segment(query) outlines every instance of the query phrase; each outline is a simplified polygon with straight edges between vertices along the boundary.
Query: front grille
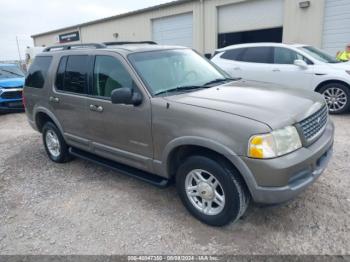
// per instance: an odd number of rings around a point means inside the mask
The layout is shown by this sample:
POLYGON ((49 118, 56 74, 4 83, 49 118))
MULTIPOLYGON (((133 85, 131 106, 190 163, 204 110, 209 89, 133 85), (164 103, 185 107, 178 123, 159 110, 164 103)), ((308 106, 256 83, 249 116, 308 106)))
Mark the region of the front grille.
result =
POLYGON ((1 98, 6 99, 18 99, 22 98, 22 91, 9 91, 11 92, 6 92, 2 93, 1 98))
POLYGON ((321 133, 325 126, 327 122, 328 116, 328 110, 327 106, 324 106, 324 107, 309 117, 301 121, 299 124, 303 134, 306 141, 309 142, 315 139, 321 133))

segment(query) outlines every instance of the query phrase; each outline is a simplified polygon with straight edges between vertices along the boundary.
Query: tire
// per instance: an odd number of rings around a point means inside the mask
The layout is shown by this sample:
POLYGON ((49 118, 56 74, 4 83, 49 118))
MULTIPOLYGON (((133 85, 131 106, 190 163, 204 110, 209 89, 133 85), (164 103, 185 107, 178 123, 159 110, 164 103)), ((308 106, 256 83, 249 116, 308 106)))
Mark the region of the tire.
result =
POLYGON ((192 215, 202 222, 212 226, 223 226, 231 222, 235 222, 245 213, 250 201, 250 195, 246 188, 245 184, 238 172, 226 164, 226 162, 218 158, 209 158, 205 156, 190 156, 178 169, 176 177, 176 185, 178 193, 184 205, 192 215), (214 181, 214 183, 207 183, 200 180, 202 182, 195 182, 198 178, 199 170, 203 171, 201 175, 205 179, 214 181), (215 197, 213 197, 213 186, 209 190, 207 184, 215 184, 217 179, 218 185, 216 188, 214 185, 215 197), (224 195, 224 201, 218 200, 223 198, 224 195), (217 198, 217 194, 222 197, 217 198), (194 194, 195 196, 189 195, 194 194), (186 189, 191 188, 191 190, 186 189))
POLYGON ((342 84, 336 83, 331 83, 322 87, 319 91, 325 98, 327 102, 329 109, 330 114, 341 114, 349 111, 350 105, 350 88, 342 84), (335 102, 338 100, 337 104, 335 102))
POLYGON ((45 123, 42 130, 42 134, 44 146, 47 154, 51 160, 57 163, 64 163, 69 161, 73 158, 72 157, 69 153, 68 147, 61 133, 57 127, 52 122, 49 122, 45 123), (47 144, 49 144, 49 140, 48 136, 50 137, 54 137, 56 142, 51 146, 47 144), (58 146, 58 151, 56 151, 52 148, 57 148, 58 146))

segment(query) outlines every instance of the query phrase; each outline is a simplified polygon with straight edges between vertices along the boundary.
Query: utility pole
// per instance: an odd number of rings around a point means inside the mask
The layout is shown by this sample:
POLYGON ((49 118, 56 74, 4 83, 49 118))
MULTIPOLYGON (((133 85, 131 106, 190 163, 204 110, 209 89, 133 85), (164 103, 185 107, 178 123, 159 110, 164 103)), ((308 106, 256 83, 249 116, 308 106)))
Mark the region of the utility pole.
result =
POLYGON ((22 67, 22 60, 20 50, 18 36, 16 36, 17 48, 18 49, 19 61, 20 66, 22 67))

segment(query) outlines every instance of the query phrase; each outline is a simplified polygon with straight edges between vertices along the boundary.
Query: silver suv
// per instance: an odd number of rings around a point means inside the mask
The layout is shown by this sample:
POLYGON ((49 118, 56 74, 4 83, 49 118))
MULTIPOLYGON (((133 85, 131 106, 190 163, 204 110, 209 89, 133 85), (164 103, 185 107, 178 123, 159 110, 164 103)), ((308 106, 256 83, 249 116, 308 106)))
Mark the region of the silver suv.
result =
POLYGON ((281 89, 261 83, 229 78, 224 72, 192 50, 180 47, 161 46, 150 43, 107 43, 72 46, 49 47, 36 57, 27 76, 24 91, 24 101, 29 122, 33 128, 42 133, 46 151, 50 159, 58 163, 66 162, 75 156, 95 162, 159 186, 165 186, 175 180, 179 196, 190 213, 200 220, 210 225, 221 226, 238 219, 243 215, 251 199, 256 202, 269 204, 280 203, 293 198, 316 180, 325 169, 332 153, 334 126, 328 116, 327 107, 322 96, 316 93, 295 89, 281 89))

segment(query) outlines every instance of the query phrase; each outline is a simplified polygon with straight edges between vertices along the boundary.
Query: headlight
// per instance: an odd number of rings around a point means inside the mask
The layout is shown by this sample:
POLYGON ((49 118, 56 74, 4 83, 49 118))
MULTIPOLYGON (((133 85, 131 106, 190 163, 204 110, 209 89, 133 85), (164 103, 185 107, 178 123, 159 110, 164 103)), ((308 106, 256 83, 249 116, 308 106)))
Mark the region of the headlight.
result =
POLYGON ((273 158, 284 155, 291 152, 303 147, 298 133, 294 126, 289 126, 282 129, 279 129, 267 134, 255 135, 250 138, 248 148, 248 156, 252 158, 264 159, 265 158, 273 158))
POLYGON ((3 89, 1 87, 0 90, 0 96, 3 92, 3 89))

